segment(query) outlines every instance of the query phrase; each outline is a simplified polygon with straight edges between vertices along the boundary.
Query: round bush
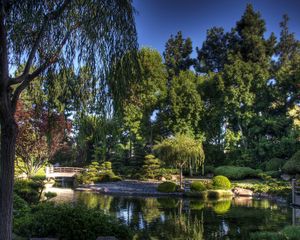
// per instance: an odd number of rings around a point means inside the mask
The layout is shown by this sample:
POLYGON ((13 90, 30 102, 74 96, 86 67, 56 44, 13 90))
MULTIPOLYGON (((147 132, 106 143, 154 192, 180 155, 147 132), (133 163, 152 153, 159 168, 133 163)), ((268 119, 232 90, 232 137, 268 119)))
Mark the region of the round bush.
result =
POLYGON ((265 167, 265 171, 278 171, 281 167, 282 169, 283 163, 284 165, 284 160, 279 158, 272 158, 271 160, 267 161, 265 167))
POLYGON ((32 212, 23 217, 15 219, 14 224, 14 231, 17 235, 29 238, 34 237, 56 237, 60 239, 70 240, 95 239, 99 236, 114 236, 118 239, 128 240, 133 238, 130 230, 127 226, 111 216, 104 214, 102 210, 88 208, 84 206, 61 204, 56 205, 43 203, 33 208, 32 212))
POLYGON ((227 177, 219 175, 220 176, 215 176, 213 179, 213 187, 217 189, 222 189, 227 190, 231 189, 231 183, 227 177))
POLYGON ((295 174, 300 173, 300 150, 298 151, 285 163, 283 167, 283 171, 290 174, 295 174))
POLYGON ((191 191, 200 192, 204 191, 205 189, 206 191, 206 187, 205 184, 201 181, 195 181, 193 182, 192 182, 190 187, 191 191))
POLYGON ((237 179, 242 179, 254 177, 258 177, 258 174, 262 172, 260 169, 256 170, 249 167, 245 167, 229 166, 219 166, 214 170, 215 175, 220 175, 225 176, 230 179, 234 179, 239 180, 237 179))
POLYGON ((159 192, 163 192, 167 193, 174 192, 176 191, 177 185, 175 183, 171 182, 164 182, 160 184, 159 184, 157 189, 159 192))

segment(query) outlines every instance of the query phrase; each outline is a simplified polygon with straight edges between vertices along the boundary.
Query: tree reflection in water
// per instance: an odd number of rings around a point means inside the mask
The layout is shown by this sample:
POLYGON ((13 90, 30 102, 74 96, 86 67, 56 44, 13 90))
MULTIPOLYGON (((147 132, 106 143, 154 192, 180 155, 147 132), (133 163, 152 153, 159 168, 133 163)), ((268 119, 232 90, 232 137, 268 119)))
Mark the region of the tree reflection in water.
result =
POLYGON ((92 208, 98 208, 119 218, 132 228, 135 233, 134 239, 152 240, 161 239, 167 240, 192 239, 249 239, 249 232, 262 231, 276 231, 292 223, 291 213, 291 209, 287 207, 280 207, 275 204, 265 200, 261 201, 255 201, 251 199, 239 199, 207 202, 199 201, 194 199, 156 198, 119 197, 89 193, 75 193, 78 202, 92 208))

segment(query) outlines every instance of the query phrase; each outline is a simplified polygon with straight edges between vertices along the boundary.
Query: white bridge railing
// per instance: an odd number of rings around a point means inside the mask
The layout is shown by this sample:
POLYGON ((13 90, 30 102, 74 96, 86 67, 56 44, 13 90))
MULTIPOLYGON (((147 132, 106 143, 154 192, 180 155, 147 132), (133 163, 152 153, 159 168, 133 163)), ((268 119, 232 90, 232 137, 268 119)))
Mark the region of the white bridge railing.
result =
POLYGON ((85 170, 84 168, 72 167, 57 167, 49 166, 45 168, 46 174, 46 178, 66 177, 72 177, 76 175, 76 174, 84 171, 85 170))

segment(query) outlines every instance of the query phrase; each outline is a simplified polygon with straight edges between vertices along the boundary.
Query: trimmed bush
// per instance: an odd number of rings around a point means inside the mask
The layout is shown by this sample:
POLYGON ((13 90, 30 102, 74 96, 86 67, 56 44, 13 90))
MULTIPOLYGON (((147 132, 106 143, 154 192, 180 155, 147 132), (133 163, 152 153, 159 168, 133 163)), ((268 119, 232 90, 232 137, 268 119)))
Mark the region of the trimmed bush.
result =
POLYGON ((31 204, 35 204, 39 202, 40 198, 40 193, 43 188, 43 183, 41 182, 36 182, 30 179, 28 180, 19 180, 15 181, 14 188, 14 192, 28 203, 31 204))
POLYGON ((277 178, 280 177, 280 172, 278 171, 266 171, 265 174, 273 178, 277 178))
POLYGON ((195 181, 193 182, 192 182, 190 187, 191 191, 197 192, 201 192, 205 190, 206 190, 206 188, 205 184, 201 181, 195 181))
POLYGON ((159 183, 157 190, 160 192, 170 193, 171 192, 175 192, 177 188, 177 185, 175 183, 171 182, 164 182, 160 184, 159 183))
POLYGON ((277 158, 272 158, 271 160, 267 161, 265 167, 265 171, 277 171, 282 168, 282 165, 283 167, 285 161, 283 159, 277 158))
POLYGON ((27 213, 30 212, 30 208, 27 202, 19 196, 16 194, 14 194, 13 197, 13 213, 14 217, 18 217, 23 216, 27 213))
POLYGON ((227 190, 231 189, 231 183, 229 179, 227 177, 219 175, 220 176, 216 176, 212 179, 213 183, 214 184, 212 184, 214 188, 218 189, 222 189, 227 190))
POLYGON ((283 165, 283 171, 290 174, 295 174, 300 173, 300 150, 299 150, 283 165))
POLYGON ((249 167, 245 167, 227 166, 221 166, 217 168, 216 168, 214 173, 216 174, 214 175, 221 175, 225 176, 230 179, 238 180, 247 178, 258 177, 258 174, 262 172, 260 169, 258 169, 256 170, 249 167))
POLYGON ((57 205, 46 203, 37 205, 27 216, 15 219, 14 224, 14 231, 17 235, 29 238, 36 237, 56 237, 60 239, 71 240, 95 239, 99 236, 114 236, 119 239, 132 239, 132 235, 129 228, 114 218, 105 214, 100 210, 87 208, 87 207, 77 205, 73 206, 67 204, 57 205))

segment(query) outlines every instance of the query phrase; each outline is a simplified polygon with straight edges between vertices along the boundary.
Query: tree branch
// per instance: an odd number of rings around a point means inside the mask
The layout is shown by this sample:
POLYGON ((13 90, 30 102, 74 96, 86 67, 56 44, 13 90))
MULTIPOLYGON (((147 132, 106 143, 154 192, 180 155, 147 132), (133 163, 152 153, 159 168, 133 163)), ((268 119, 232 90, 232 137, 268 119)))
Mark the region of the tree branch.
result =
POLYGON ((13 112, 15 112, 17 102, 21 93, 29 84, 29 83, 43 72, 51 65, 57 62, 58 61, 58 57, 61 51, 68 39, 70 35, 72 30, 74 30, 74 28, 71 28, 71 30, 67 32, 61 43, 58 47, 53 55, 47 58, 45 62, 31 74, 27 74, 27 76, 25 76, 25 78, 21 83, 16 89, 12 97, 12 104, 13 112))
POLYGON ((23 72, 19 77, 15 78, 10 78, 9 85, 19 84, 20 83, 24 81, 27 77, 31 68, 34 57, 42 39, 43 34, 50 20, 51 21, 57 19, 63 12, 67 6, 71 1, 72 0, 65 0, 63 4, 57 9, 46 15, 44 18, 42 26, 34 43, 29 55, 23 72))

